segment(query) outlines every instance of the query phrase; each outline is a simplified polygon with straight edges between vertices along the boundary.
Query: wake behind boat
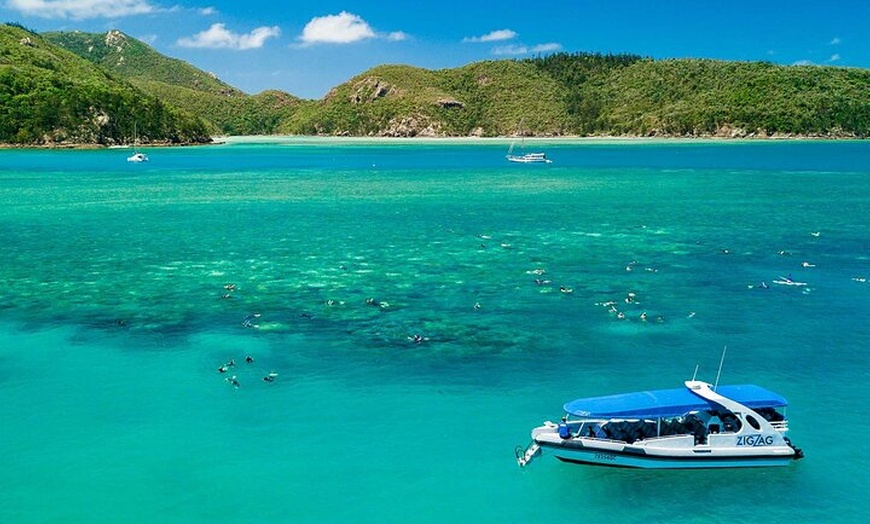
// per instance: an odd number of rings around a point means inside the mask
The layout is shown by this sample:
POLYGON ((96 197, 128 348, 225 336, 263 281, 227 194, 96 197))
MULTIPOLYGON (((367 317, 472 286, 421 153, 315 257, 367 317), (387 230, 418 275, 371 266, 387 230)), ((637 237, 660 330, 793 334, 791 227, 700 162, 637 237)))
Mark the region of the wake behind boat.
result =
POLYGON ((755 385, 738 385, 715 387, 702 381, 685 381, 685 388, 639 392, 579 399, 566 403, 564 408, 567 413, 558 424, 549 421, 532 430, 532 442, 527 448, 517 447, 516 454, 519 465, 524 466, 542 451, 551 452, 560 460, 565 462, 623 467, 665 469, 688 468, 726 468, 788 465, 793 459, 803 458, 803 453, 783 435, 789 427, 782 411, 788 404, 782 396, 755 385))
POLYGON ((800 287, 808 285, 806 282, 801 282, 795 281, 790 277, 782 277, 782 276, 777 279, 773 280, 773 283, 781 285, 795 286, 800 287))

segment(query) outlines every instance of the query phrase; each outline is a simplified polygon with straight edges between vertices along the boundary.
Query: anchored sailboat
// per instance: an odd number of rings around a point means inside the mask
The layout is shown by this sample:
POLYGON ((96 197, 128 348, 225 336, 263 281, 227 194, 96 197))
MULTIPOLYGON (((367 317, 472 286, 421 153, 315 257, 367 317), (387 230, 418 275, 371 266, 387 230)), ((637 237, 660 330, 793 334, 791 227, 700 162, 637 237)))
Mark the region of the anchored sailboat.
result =
POLYGON ((136 124, 134 122, 134 139, 133 154, 127 158, 127 162, 144 162, 148 161, 148 157, 144 153, 137 151, 137 147, 139 144, 137 128, 136 124))
MULTIPOLYGON (((513 141, 510 146, 506 157, 508 161, 518 163, 552 163, 552 160, 548 159, 545 152, 536 152, 515 154, 514 151, 516 145, 516 141, 513 141)), ((520 136, 520 151, 524 150, 524 133, 522 129, 522 120, 519 125, 517 134, 520 136)))

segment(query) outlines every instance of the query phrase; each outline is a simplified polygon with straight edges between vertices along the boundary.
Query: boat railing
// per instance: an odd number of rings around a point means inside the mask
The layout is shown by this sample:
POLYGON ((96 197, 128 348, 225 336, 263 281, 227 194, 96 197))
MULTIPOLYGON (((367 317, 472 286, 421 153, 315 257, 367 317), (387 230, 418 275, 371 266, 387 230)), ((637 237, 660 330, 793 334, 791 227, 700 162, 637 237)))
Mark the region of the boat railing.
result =
POLYGON ((618 444, 627 444, 627 441, 603 437, 598 437, 586 435, 574 435, 573 438, 576 439, 595 440, 593 441, 600 442, 618 444))
POLYGON ((788 421, 786 420, 783 420, 779 421, 771 421, 770 423, 771 425, 776 431, 781 432, 786 432, 788 429, 788 421))

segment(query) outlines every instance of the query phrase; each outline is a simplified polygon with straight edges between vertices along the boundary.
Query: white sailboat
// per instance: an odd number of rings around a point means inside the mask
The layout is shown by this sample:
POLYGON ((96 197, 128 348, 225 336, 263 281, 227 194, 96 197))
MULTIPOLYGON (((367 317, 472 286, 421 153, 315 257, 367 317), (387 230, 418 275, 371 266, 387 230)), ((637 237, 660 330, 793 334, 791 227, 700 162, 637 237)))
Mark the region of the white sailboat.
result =
MULTIPOLYGON (((514 151, 516 145, 516 141, 513 141, 510 146, 506 157, 508 161, 518 163, 552 163, 552 160, 548 158, 544 152, 536 152, 515 154, 514 151)), ((520 151, 524 150, 524 134, 522 130, 522 121, 518 127, 518 133, 520 137, 520 151)))
POLYGON ((138 138, 138 134, 136 124, 134 124, 134 142, 133 153, 131 156, 127 157, 127 161, 136 163, 145 162, 149 160, 146 154, 136 150, 139 143, 138 138))

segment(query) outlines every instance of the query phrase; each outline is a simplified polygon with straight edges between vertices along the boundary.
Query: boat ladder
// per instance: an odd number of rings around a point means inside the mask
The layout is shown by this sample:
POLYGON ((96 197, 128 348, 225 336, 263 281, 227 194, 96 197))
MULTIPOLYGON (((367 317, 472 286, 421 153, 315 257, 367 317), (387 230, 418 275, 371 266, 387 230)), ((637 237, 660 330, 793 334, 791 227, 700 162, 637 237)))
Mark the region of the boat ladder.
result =
POLYGON ((540 452, 540 448, 539 444, 533 441, 526 447, 520 446, 518 445, 515 449, 515 454, 517 462, 520 467, 524 467, 526 465, 540 452))

